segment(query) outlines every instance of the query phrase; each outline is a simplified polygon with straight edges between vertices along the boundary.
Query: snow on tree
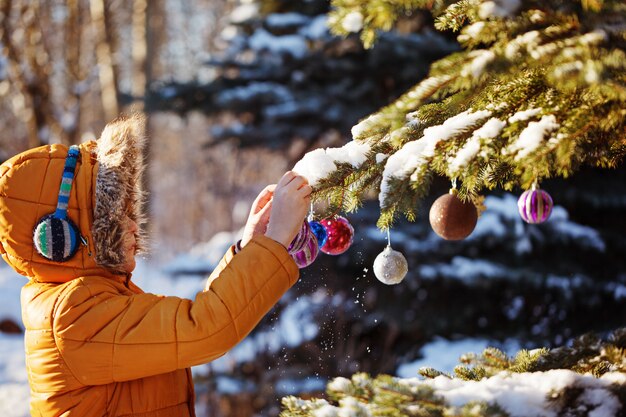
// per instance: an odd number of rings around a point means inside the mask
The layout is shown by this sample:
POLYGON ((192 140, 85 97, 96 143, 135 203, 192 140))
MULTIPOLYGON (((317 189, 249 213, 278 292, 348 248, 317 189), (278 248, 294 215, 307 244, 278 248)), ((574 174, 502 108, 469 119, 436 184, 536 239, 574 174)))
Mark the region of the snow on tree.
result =
POLYGON ((570 415, 607 417, 622 415, 626 403, 625 330, 615 331, 605 342, 591 335, 580 337, 572 347, 551 350, 541 349, 530 351, 522 350, 514 357, 509 357, 497 349, 487 348, 479 355, 466 355, 461 358, 462 363, 454 369, 454 377, 429 368, 421 368, 420 373, 427 380, 416 378, 399 378, 383 375, 373 378, 364 373, 355 374, 349 379, 342 377, 335 378, 327 386, 328 399, 304 400, 289 396, 283 399, 284 410, 280 417, 407 416, 453 416, 524 417, 570 415))
POLYGON ((455 1, 336 1, 329 20, 335 33, 347 34, 357 27, 356 21, 362 21, 361 36, 367 46, 373 44, 378 30, 388 30, 399 16, 419 8, 431 8, 438 29, 459 31, 457 39, 464 49, 432 64, 429 76, 386 107, 363 120, 352 129, 353 141, 340 150, 315 151, 303 157, 296 169, 308 174, 309 166, 322 163, 329 169, 311 178, 318 200, 328 200, 346 210, 355 209, 366 190, 377 189, 381 209, 379 228, 389 228, 399 212, 414 218, 418 202, 426 195, 433 176, 443 176, 460 182, 460 198, 475 200, 481 191, 497 188, 511 190, 516 187, 529 188, 533 183, 556 176, 569 177, 582 166, 616 167, 626 153, 626 88, 624 76, 626 68, 625 36, 626 6, 622 1, 598 0, 564 2, 555 0, 538 2, 530 0, 490 1, 469 0, 455 1), (345 159, 356 152, 360 157, 345 159))

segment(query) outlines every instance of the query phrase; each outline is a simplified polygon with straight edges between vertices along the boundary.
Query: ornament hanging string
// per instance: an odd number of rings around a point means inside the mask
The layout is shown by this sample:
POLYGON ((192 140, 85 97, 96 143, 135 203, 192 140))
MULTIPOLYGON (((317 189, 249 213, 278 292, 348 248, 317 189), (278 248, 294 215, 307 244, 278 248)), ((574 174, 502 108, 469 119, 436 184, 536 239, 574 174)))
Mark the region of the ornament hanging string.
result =
POLYGON ((390 230, 391 229, 387 228, 387 239, 388 243, 387 247, 391 248, 390 234, 390 230))

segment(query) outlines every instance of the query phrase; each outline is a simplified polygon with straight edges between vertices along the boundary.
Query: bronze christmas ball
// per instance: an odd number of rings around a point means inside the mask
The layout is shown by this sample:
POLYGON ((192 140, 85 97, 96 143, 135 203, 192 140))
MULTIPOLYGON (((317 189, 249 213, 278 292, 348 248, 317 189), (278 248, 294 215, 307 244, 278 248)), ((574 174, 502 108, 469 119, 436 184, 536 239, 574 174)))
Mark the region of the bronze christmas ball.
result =
POLYGON ((438 198, 433 204, 430 210, 429 216, 430 224, 435 233, 444 239, 449 240, 460 240, 465 238, 471 234, 475 227, 477 222, 477 209, 471 201, 462 202, 455 193, 451 192, 438 198))

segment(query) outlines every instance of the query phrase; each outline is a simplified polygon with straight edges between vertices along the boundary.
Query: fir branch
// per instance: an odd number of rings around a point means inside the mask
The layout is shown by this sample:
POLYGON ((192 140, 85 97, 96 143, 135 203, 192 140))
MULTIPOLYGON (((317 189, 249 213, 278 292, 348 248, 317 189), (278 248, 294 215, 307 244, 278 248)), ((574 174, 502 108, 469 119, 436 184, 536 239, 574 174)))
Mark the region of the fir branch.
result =
MULTIPOLYGON (((532 381, 542 377, 541 372, 556 370, 569 370, 599 378, 611 371, 614 381, 624 380, 618 373, 626 374, 626 329, 617 329, 605 341, 592 334, 582 336, 575 340, 571 347, 552 349, 522 350, 512 359, 497 349, 486 348, 481 355, 467 354, 462 357, 463 364, 455 368, 456 379, 429 368, 419 371, 431 380, 435 378, 445 378, 434 385, 414 379, 404 379, 383 375, 373 378, 367 374, 361 373, 353 375, 351 379, 337 378, 328 385, 328 396, 334 404, 320 399, 304 400, 293 397, 284 397, 282 417, 310 417, 324 415, 341 415, 410 416, 508 416, 507 411, 499 404, 497 396, 490 402, 473 400, 466 395, 465 403, 453 406, 432 387, 458 387, 458 379, 477 382, 487 378, 508 378, 515 374, 538 373, 532 381)), ((560 389, 548 392, 547 402, 550 412, 565 415, 578 415, 581 411, 587 413, 599 406, 597 402, 588 401, 589 395, 588 387, 594 391, 602 389, 622 407, 626 405, 626 385, 618 383, 594 385, 588 376, 560 389)))
MULTIPOLYGON (((527 188, 536 181, 557 176, 569 177, 584 165, 614 167, 621 162, 626 152, 625 126, 626 114, 626 5, 617 1, 563 3, 557 0, 522 0, 519 6, 467 0, 426 2, 420 1, 336 0, 335 19, 352 12, 364 13, 364 29, 389 29, 400 11, 414 7, 430 7, 440 29, 460 31, 459 39, 466 48, 434 63, 427 78, 389 105, 364 120, 353 129, 354 139, 385 148, 386 160, 368 159, 352 178, 342 167, 317 187, 316 195, 328 197, 336 206, 342 187, 349 188, 346 209, 357 210, 366 188, 379 185, 381 212, 377 225, 381 228, 389 228, 400 212, 412 221, 420 200, 427 195, 431 177, 437 175, 460 181, 460 197, 475 199, 483 191, 498 187, 509 190, 519 187, 527 188), (436 144, 433 155, 412 155, 421 161, 412 173, 386 167, 398 161, 395 156, 409 145, 419 143, 430 128, 442 125, 467 111, 488 113, 499 125, 497 135, 486 138, 473 135, 486 124, 488 118, 467 127, 436 144), (395 172, 401 172, 400 178, 385 178, 395 172), (464 159, 458 156, 463 152, 469 153, 464 159), (320 192, 326 186, 329 192, 320 192)), ((409 147, 419 153, 420 145, 409 147)))

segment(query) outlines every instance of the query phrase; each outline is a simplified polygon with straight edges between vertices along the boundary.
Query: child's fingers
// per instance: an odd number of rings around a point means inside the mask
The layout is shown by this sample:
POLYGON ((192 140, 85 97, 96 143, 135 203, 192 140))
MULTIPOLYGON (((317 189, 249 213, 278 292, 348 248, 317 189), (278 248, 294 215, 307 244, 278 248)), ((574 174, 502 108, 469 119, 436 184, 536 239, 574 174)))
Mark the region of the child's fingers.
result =
POLYGON ((257 224, 263 224, 267 225, 269 221, 272 207, 272 200, 269 200, 256 214, 257 220, 257 224))
POLYGON ((297 175, 288 183, 289 184, 285 187, 287 188, 291 191, 295 191, 300 189, 303 185, 308 184, 307 180, 304 177, 297 175))
POLYGON ((313 190, 311 186, 307 184, 304 185, 297 191, 306 197, 310 197, 311 194, 313 190))
POLYGON ((254 202, 252 208, 253 206, 253 213, 257 213, 272 199, 274 191, 276 187, 276 184, 272 184, 265 187, 257 197, 254 202))
POLYGON ((281 178, 278 183, 277 186, 279 187, 283 187, 290 183, 297 175, 295 172, 291 171, 287 171, 281 178))

